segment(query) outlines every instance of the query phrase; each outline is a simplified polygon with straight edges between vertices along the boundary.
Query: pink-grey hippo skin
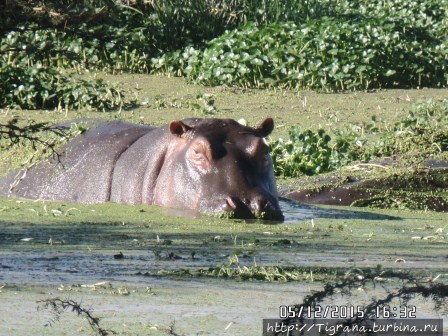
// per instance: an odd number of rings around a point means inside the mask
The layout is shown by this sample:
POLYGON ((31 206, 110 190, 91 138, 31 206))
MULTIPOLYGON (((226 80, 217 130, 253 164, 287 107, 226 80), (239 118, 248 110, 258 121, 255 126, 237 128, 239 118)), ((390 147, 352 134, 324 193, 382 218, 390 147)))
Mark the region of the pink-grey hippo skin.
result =
POLYGON ((280 220, 284 217, 279 206, 272 161, 263 138, 269 135, 274 127, 273 119, 268 118, 255 128, 244 126, 231 119, 188 119, 173 122, 160 128, 117 121, 105 122, 91 121, 88 131, 70 141, 60 152, 58 157, 40 163, 29 169, 21 180, 11 189, 12 176, 0 186, 0 193, 28 198, 78 202, 85 203, 112 202, 130 204, 149 204, 240 218, 260 218, 280 220))

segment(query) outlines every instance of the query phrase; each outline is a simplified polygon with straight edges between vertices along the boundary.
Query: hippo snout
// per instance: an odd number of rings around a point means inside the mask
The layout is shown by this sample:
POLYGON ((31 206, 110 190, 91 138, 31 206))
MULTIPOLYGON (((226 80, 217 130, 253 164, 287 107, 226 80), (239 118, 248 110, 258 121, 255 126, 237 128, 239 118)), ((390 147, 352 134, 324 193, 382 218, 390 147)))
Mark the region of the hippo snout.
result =
POLYGON ((225 203, 223 210, 226 212, 232 212, 236 218, 255 218, 264 219, 279 220, 283 220, 283 215, 278 205, 273 203, 265 197, 261 196, 257 196, 251 199, 246 199, 242 200, 240 197, 231 196, 226 198, 225 203))

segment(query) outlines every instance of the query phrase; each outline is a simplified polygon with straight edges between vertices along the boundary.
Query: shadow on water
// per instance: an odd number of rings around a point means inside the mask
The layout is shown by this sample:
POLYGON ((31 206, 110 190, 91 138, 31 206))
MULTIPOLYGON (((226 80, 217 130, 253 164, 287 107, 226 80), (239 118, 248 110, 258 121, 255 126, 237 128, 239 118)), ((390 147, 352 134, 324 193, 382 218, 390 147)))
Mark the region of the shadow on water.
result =
POLYGON ((398 220, 401 218, 392 216, 361 211, 356 211, 337 209, 323 208, 311 205, 301 203, 284 198, 280 198, 280 206, 285 217, 284 222, 290 222, 301 221, 319 218, 344 219, 353 219, 376 220, 398 220))

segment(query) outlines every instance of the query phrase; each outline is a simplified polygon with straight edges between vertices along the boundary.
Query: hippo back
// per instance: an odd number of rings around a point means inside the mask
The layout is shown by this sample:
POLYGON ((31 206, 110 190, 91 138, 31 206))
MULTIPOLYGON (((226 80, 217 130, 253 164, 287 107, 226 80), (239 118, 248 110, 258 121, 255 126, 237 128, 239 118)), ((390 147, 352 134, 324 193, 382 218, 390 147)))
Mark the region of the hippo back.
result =
POLYGON ((141 137, 154 129, 153 127, 128 123, 120 121, 112 121, 103 123, 93 122, 89 125, 90 129, 85 133, 75 138, 66 145, 55 155, 49 159, 42 161, 32 168, 13 173, 3 183, 3 194, 5 194, 5 184, 15 179, 20 180, 17 186, 7 191, 7 195, 36 199, 40 198, 51 200, 74 201, 84 203, 92 203, 108 201, 110 197, 112 176, 116 161, 131 145, 141 137))

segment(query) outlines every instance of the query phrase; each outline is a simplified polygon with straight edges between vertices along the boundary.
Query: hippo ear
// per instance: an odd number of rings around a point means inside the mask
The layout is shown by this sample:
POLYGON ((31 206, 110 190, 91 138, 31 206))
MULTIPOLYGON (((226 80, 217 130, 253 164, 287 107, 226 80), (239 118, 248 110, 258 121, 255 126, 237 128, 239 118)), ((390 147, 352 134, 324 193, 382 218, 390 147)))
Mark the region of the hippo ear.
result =
POLYGON ((175 121, 172 121, 169 126, 169 131, 170 129, 171 134, 181 137, 187 132, 193 129, 193 128, 185 124, 181 121, 177 121, 179 120, 175 121))
POLYGON ((263 121, 255 128, 259 137, 266 137, 273 131, 274 127, 274 122, 272 118, 268 117, 263 121))

